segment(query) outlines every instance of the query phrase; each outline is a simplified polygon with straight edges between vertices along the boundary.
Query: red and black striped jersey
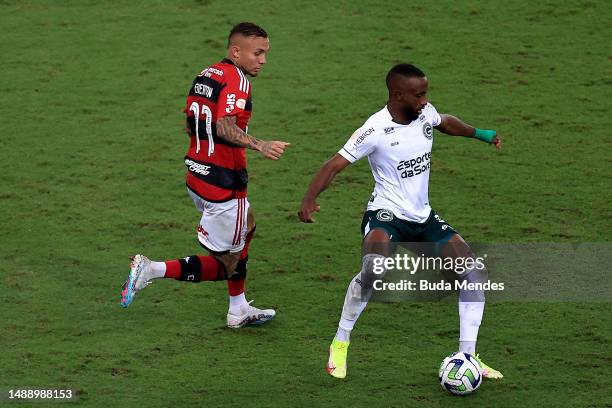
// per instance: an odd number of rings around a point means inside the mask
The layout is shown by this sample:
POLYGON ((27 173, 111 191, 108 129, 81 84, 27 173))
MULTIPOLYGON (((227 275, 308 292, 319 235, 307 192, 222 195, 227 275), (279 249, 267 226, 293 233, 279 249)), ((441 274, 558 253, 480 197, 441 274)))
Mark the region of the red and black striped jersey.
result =
POLYGON ((188 94, 186 105, 187 127, 190 138, 190 145, 184 160, 187 170, 186 182, 189 189, 207 201, 221 202, 236 198, 246 197, 248 179, 246 149, 223 139, 217 136, 217 121, 224 116, 235 116, 238 127, 246 132, 252 111, 251 86, 244 73, 228 59, 224 60, 205 69, 195 78, 188 94))

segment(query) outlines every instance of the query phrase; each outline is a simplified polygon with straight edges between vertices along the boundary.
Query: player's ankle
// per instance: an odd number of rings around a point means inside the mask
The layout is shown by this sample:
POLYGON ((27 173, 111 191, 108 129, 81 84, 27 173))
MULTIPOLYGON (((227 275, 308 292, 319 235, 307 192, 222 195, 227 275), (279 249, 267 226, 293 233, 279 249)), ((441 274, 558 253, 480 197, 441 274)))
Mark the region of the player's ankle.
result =
POLYGON ((248 303, 246 299, 245 293, 244 292, 240 294, 235 296, 229 296, 229 313, 231 314, 238 315, 242 314, 244 309, 248 307, 248 303))
POLYGON ((149 274, 148 278, 153 279, 162 278, 165 276, 166 272, 166 264, 165 262, 161 262, 151 261, 150 266, 149 274))
POLYGON ((348 330, 339 326, 335 337, 338 341, 349 342, 350 338, 351 330, 348 330))

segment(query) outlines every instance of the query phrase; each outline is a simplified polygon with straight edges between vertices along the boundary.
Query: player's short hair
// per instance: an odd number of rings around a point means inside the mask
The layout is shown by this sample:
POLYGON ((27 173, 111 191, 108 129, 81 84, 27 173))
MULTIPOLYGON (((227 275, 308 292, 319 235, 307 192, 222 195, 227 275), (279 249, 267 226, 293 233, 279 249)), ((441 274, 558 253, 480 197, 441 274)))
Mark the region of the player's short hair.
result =
POLYGON ((391 68, 386 77, 387 88, 391 89, 390 88, 390 81, 393 76, 397 75, 401 75, 407 78, 415 77, 422 78, 426 76, 424 72, 415 66, 411 64, 406 63, 398 64, 391 68))
POLYGON ((228 47, 229 47, 231 40, 234 35, 238 34, 242 35, 246 37, 252 37, 250 36, 268 38, 267 32, 261 27, 253 23, 247 22, 241 22, 233 27, 228 37, 228 47))

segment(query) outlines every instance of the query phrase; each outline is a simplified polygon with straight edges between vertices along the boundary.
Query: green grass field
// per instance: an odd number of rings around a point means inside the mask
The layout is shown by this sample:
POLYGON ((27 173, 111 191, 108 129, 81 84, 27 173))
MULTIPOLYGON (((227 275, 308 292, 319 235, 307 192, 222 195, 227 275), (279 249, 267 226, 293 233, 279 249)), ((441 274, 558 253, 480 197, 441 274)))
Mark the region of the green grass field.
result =
POLYGON ((475 140, 436 137, 430 189, 431 204, 470 242, 612 242, 610 113, 612 62, 609 33, 612 10, 606 1, 410 2, 346 1, 313 3, 305 1, 232 2, 210 1, 0 1, 1 174, 0 387, 68 387, 78 390, 80 407, 290 406, 417 407, 612 407, 612 303, 510 302, 488 305, 480 333, 479 352, 507 376, 500 383, 485 382, 476 394, 462 399, 445 394, 437 383, 437 367, 444 356, 456 349, 458 322, 455 303, 371 303, 354 330, 346 382, 333 379, 326 374, 327 347, 333 337, 347 284, 359 268, 361 215, 373 184, 366 161, 350 166, 321 198, 317 224, 299 224, 295 215, 308 182, 321 163, 338 150, 357 127, 387 101, 383 75, 398 61, 413 62, 429 74, 431 100, 440 111, 454 114, 479 127, 498 129, 506 141, 501 153, 475 140), (271 34, 270 60, 254 84, 254 112, 250 128, 256 137, 289 141, 293 145, 280 162, 268 161, 250 151, 250 198, 259 227, 251 248, 248 296, 256 305, 277 308, 278 318, 264 327, 235 331, 225 328, 227 297, 224 283, 192 285, 174 281, 155 281, 127 310, 119 307, 120 287, 127 274, 128 256, 141 252, 154 259, 173 259, 201 251, 194 237, 198 214, 185 191, 183 158, 188 140, 183 132, 185 95, 196 72, 224 56, 226 35, 233 24, 243 20, 255 21, 271 34))

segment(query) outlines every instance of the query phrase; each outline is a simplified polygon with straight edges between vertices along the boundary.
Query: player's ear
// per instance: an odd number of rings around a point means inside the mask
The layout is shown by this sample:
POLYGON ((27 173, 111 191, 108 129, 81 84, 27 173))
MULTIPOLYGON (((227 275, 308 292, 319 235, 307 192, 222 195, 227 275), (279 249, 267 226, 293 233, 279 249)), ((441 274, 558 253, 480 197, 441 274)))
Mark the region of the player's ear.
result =
POLYGON ((233 58, 238 58, 238 57, 240 53, 240 46, 236 44, 232 44, 230 47, 230 53, 233 58))

